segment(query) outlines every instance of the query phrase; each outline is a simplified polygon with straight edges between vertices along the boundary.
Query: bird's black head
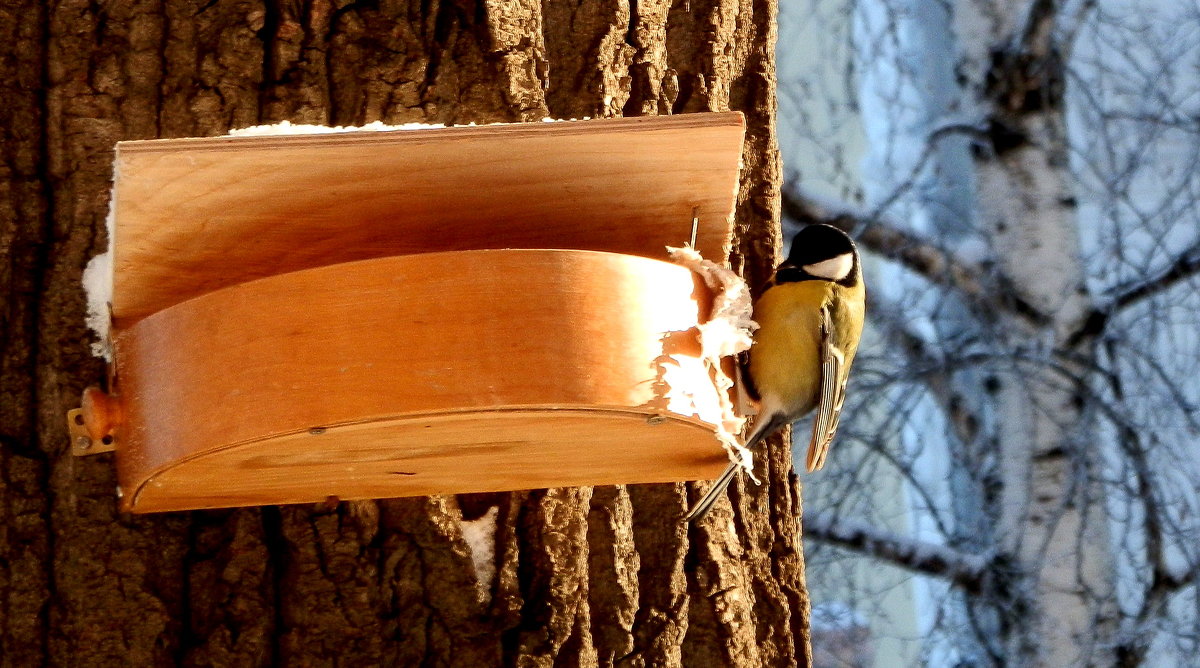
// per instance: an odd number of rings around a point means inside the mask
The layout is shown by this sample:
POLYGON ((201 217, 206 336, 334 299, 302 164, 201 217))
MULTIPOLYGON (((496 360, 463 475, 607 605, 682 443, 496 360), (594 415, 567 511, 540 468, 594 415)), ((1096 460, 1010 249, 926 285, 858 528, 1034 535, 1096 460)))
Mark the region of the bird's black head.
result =
POLYGON ((788 258, 776 271, 775 283, 809 280, 827 280, 850 286, 857 282, 858 257, 855 245, 848 235, 836 228, 825 224, 812 224, 801 229, 794 237, 788 258))

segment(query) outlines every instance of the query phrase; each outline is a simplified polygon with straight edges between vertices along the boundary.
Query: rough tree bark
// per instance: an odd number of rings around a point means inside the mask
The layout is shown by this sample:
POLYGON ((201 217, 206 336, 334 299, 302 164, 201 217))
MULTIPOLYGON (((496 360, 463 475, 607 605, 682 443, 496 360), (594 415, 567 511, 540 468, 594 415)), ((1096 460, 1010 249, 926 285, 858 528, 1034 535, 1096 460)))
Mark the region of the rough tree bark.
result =
POLYGON ((800 504, 787 448, 777 441, 761 464, 764 486, 737 487, 707 522, 688 530, 679 521, 694 491, 687 485, 631 486, 134 516, 117 513, 111 456, 71 457, 62 417, 84 387, 103 378, 103 365, 89 356, 80 274, 87 258, 103 250, 113 144, 118 140, 222 134, 230 128, 284 120, 321 124, 490 122, 739 109, 749 125, 737 212, 736 264, 756 283, 766 275, 777 249, 779 172, 774 133, 775 0, 543 0, 327 1, 275 3, 171 0, 34 2, 14 0, 0 5, 0 254, 1 338, 0 345, 0 665, 523 665, 785 666, 807 664, 807 604, 797 518, 800 504), (495 582, 480 592, 460 522, 498 507, 495 582))

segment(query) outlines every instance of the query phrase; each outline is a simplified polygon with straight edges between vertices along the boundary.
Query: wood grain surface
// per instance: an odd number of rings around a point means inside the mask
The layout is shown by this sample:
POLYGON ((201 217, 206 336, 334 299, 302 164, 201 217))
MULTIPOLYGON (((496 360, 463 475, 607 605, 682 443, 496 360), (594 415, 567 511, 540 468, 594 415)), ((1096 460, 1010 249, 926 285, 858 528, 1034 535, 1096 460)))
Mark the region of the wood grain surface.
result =
POLYGON ((117 149, 115 187, 114 319, 119 327, 191 297, 256 278, 348 261, 404 254, 486 248, 561 248, 609 251, 665 259, 664 247, 689 241, 693 211, 700 221, 696 247, 708 258, 723 262, 730 251, 732 216, 744 129, 742 113, 728 112, 582 121, 329 134, 225 137, 120 142, 117 149))
POLYGON ((126 508, 141 511, 317 501, 333 496, 345 499, 712 478, 727 461, 711 427, 719 418, 715 386, 701 361, 694 326, 708 313, 710 294, 688 269, 631 255, 567 250, 478 250, 378 258, 299 271, 223 288, 163 310, 117 332, 117 382, 125 419, 117 432, 119 474, 126 508))

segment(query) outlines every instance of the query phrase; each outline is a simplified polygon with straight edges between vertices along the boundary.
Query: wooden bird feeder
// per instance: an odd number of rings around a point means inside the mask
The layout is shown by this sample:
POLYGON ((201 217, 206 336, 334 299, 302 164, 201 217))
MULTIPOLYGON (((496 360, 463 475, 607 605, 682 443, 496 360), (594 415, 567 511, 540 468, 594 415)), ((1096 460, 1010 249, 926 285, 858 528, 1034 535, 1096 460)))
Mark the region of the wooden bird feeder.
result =
POLYGON ((109 393, 90 390, 68 420, 78 453, 114 450, 124 509, 140 512, 603 484, 678 481, 716 477, 728 460, 714 433, 721 418, 712 372, 701 361, 695 326, 706 319, 712 295, 692 271, 666 261, 665 247, 685 245, 697 217, 696 247, 707 259, 727 263, 744 122, 737 113, 349 133, 250 136, 123 142, 117 146, 109 393))

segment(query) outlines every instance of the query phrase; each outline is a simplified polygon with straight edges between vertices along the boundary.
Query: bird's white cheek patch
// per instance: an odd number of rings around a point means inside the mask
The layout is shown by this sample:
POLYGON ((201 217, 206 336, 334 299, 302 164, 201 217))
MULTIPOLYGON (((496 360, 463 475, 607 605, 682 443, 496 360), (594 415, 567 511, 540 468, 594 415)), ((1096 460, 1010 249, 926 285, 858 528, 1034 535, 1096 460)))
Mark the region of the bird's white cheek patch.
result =
POLYGON ((803 266, 804 271, 813 276, 833 281, 839 281, 845 279, 853 268, 853 257, 851 253, 847 253, 816 263, 803 266))

